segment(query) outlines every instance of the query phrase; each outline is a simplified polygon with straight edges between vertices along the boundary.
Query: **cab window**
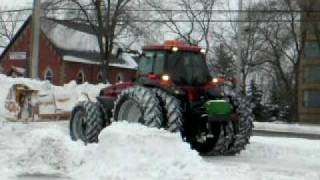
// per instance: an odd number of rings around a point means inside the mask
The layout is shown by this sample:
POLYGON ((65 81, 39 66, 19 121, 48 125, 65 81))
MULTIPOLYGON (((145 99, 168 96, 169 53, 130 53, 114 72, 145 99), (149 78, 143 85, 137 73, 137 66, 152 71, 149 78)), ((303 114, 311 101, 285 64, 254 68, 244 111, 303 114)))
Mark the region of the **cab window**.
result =
POLYGON ((140 74, 141 74, 145 75, 150 73, 159 74, 163 73, 165 59, 165 55, 166 55, 164 51, 146 51, 142 57, 141 57, 139 65, 139 69, 138 67, 140 74))
POLYGON ((154 60, 154 65, 153 70, 154 68, 153 73, 156 74, 161 74, 163 73, 165 58, 165 53, 163 52, 157 52, 154 60))
POLYGON ((139 65, 139 69, 138 67, 140 73, 143 74, 148 74, 152 72, 153 66, 152 68, 153 64, 153 60, 155 55, 155 52, 147 52, 142 56, 141 57, 139 65))

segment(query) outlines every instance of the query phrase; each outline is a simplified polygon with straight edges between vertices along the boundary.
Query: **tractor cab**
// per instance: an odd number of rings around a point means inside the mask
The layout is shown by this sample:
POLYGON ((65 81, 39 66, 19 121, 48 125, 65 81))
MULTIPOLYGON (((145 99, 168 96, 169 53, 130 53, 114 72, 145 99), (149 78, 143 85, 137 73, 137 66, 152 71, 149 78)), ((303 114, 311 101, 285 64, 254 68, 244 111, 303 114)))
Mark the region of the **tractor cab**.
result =
POLYGON ((205 50, 198 46, 194 46, 188 45, 180 41, 169 40, 171 41, 167 41, 162 45, 151 45, 143 47, 143 54, 140 59, 139 63, 138 72, 138 78, 147 79, 152 79, 169 80, 173 83, 178 86, 186 86, 184 85, 193 86, 200 86, 205 84, 212 79, 209 72, 206 64, 205 55, 205 50))

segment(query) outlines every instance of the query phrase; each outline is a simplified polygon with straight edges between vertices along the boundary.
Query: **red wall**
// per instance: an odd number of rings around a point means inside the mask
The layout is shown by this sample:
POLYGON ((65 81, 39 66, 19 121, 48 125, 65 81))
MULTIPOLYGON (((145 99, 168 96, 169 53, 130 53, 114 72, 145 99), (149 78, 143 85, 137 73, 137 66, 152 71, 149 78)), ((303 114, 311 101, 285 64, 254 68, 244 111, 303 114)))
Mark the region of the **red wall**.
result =
POLYGON ((124 79, 123 81, 125 82, 132 81, 136 76, 136 70, 126 69, 124 69, 116 67, 111 66, 110 65, 108 74, 108 78, 110 82, 111 83, 115 83, 117 80, 117 76, 120 72, 122 74, 124 79))
POLYGON ((93 83, 97 83, 98 81, 98 74, 100 70, 99 65, 83 64, 70 62, 66 62, 65 64, 66 68, 66 82, 70 82, 72 80, 76 80, 80 71, 84 71, 83 72, 85 75, 85 81, 88 82, 93 83))
MULTIPOLYGON (((10 71, 12 66, 14 66, 26 68, 27 64, 27 60, 28 59, 30 59, 31 52, 30 54, 31 33, 30 26, 27 26, 25 30, 20 35, 13 44, 7 52, 4 57, 1 61, 1 63, 4 69, 4 72, 8 75, 10 71), (9 56, 10 52, 27 52, 27 59, 21 60, 12 60, 9 56)), ((54 76, 53 77, 53 83, 56 84, 61 84, 63 83, 61 78, 60 77, 61 58, 46 38, 43 33, 41 33, 40 40, 40 51, 39 56, 40 60, 39 67, 39 73, 40 79, 44 80, 45 72, 46 68, 50 68, 53 72, 54 76)))
POLYGON ((43 80, 45 76, 45 72, 48 67, 52 70, 54 75, 53 78, 53 83, 57 85, 60 85, 64 83, 63 80, 62 69, 62 59, 60 55, 57 52, 52 45, 46 38, 42 32, 42 34, 40 38, 40 49, 39 58, 40 56, 39 73, 40 79, 42 79, 43 80))
POLYGON ((4 72, 4 73, 8 74, 11 69, 12 66, 22 67, 25 68, 26 66, 26 60, 11 60, 9 56, 11 50, 12 51, 23 51, 27 52, 27 59, 28 59, 30 55, 29 50, 30 38, 28 37, 30 33, 30 28, 27 27, 20 37, 19 36, 6 54, 5 54, 3 59, 1 59, 1 64, 3 68, 4 72))
MULTIPOLYGON (((82 64, 70 62, 66 62, 66 82, 77 79, 79 73, 82 71, 85 73, 85 81, 92 83, 99 83, 98 78, 99 73, 101 72, 100 70, 100 66, 98 65, 82 64)), ((109 69, 108 75, 108 79, 110 83, 114 83, 117 82, 117 76, 120 72, 123 76, 124 79, 123 82, 130 81, 134 78, 136 74, 136 70, 124 69, 110 66, 109 69)))

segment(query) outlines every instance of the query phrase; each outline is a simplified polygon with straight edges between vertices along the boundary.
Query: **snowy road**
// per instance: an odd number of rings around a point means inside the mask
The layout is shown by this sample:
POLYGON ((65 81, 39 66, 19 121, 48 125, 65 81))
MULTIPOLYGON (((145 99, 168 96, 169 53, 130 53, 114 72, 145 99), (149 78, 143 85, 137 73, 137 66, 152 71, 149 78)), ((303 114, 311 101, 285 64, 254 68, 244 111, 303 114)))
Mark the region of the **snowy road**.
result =
MULTIPOLYGON (((168 161, 173 158, 172 162, 161 162, 157 168, 152 167, 151 170, 146 167, 141 169, 146 169, 144 173, 149 172, 144 179, 170 179, 167 175, 175 172, 177 175, 171 179, 185 180, 212 179, 217 179, 276 180, 320 180, 320 141, 316 140, 312 140, 289 138, 261 137, 254 136, 246 151, 243 151, 240 155, 228 157, 208 157, 198 158, 194 152, 187 149, 188 147, 168 135, 163 136, 152 133, 151 138, 160 138, 154 140, 159 144, 167 143, 168 146, 172 145, 176 153, 165 152, 168 147, 158 152, 159 148, 150 149, 161 157, 164 154, 170 154, 164 160, 168 161), (189 162, 193 172, 189 174, 189 170, 187 165, 180 165, 189 162), (177 173, 175 170, 177 163, 179 167, 177 173), (182 154, 180 157, 175 154, 182 154), (163 166, 167 166, 163 170, 163 166)), ((50 150, 43 147, 42 141, 24 141, 31 131, 40 130, 49 134, 55 134, 56 139, 67 139, 61 142, 66 145, 67 150, 73 152, 74 148, 68 149, 72 142, 68 142, 68 127, 66 122, 60 122, 58 123, 34 123, 30 124, 18 123, 6 123, 0 127, 0 180, 48 180, 83 179, 67 172, 71 168, 72 172, 74 167, 79 168, 81 173, 88 173, 89 179, 104 179, 101 177, 113 177, 113 179, 141 179, 132 177, 140 177, 139 174, 130 174, 131 168, 135 169, 140 167, 129 166, 124 168, 125 170, 129 169, 129 173, 119 177, 115 174, 93 177, 90 174, 95 167, 90 166, 90 162, 99 164, 99 157, 92 156, 91 160, 76 161, 69 159, 65 162, 58 158, 65 157, 61 150, 61 145, 56 142, 46 141, 45 145, 49 144, 50 150), (33 145, 40 149, 39 151, 47 151, 49 152, 39 154, 38 150, 32 151, 33 145), (30 161, 39 162, 43 162, 38 167, 30 161), (86 164, 85 170, 81 169, 82 163, 86 164), (58 129, 62 134, 56 133, 54 129, 58 129), (21 155, 27 155, 33 158, 25 157, 21 158, 21 155), (43 160, 54 162, 44 163, 43 160), (55 159, 56 153, 58 161, 55 159), (26 153, 27 148, 30 152, 26 153), (54 151, 50 152, 53 147, 54 151), (71 165, 67 164, 71 161, 71 165)), ((129 165, 131 156, 139 159, 144 158, 143 163, 147 166, 154 163, 154 158, 159 159, 159 157, 148 156, 147 149, 139 149, 139 146, 147 145, 156 146, 147 140, 141 141, 133 138, 128 143, 132 142, 130 147, 124 148, 123 142, 127 143, 126 138, 131 138, 132 134, 128 134, 121 139, 120 129, 113 129, 113 138, 120 136, 119 142, 113 142, 109 145, 110 138, 105 140, 108 144, 107 149, 95 149, 91 152, 98 153, 105 152, 121 158, 122 154, 114 154, 114 150, 128 152, 128 150, 133 149, 127 156, 123 155, 126 160, 118 162, 115 158, 112 163, 121 167, 123 163, 129 165), (109 151, 107 150, 111 147, 117 148, 109 151), (138 144, 137 148, 133 144, 138 144), (142 152, 142 156, 138 155, 142 152)), ((107 171, 98 169, 97 172, 101 173, 107 171)), ((101 155, 101 161, 106 161, 103 155, 101 155)), ((74 150, 80 155, 82 151, 74 150)), ((117 172, 117 170, 108 168, 111 171, 117 172)), ((146 136, 149 134, 140 134, 139 136, 146 136)), ((81 155, 73 157, 76 160, 81 155)))
POLYGON ((205 160, 223 168, 232 168, 241 175, 244 174, 252 179, 256 179, 267 180, 272 179, 276 180, 283 179, 295 179, 299 180, 304 179, 311 179, 320 180, 320 159, 319 155, 320 145, 320 141, 316 141, 303 139, 286 138, 264 137, 260 137, 254 136, 251 141, 251 144, 247 147, 246 151, 243 151, 240 155, 231 157, 206 157, 205 160))

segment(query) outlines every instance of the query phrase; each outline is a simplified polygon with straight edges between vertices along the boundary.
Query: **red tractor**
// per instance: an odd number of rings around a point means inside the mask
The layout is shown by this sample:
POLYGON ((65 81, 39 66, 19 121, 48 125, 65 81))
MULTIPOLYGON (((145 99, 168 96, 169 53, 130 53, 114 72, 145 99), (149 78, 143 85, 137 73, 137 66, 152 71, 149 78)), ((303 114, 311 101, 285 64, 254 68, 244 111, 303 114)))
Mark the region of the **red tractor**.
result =
POLYGON ((97 142, 100 131, 112 122, 121 121, 126 121, 134 123, 140 123, 149 127, 163 128, 173 132, 180 132, 183 140, 191 143, 191 148, 195 149, 204 155, 232 155, 240 152, 249 143, 249 139, 252 133, 253 123, 253 116, 249 102, 244 99, 239 97, 233 90, 233 83, 223 78, 212 78, 209 72, 205 59, 205 50, 197 46, 188 45, 178 41, 166 41, 165 44, 145 46, 139 60, 137 76, 135 81, 131 82, 113 85, 101 90, 100 94, 97 98, 97 102, 81 102, 73 110, 70 125, 70 133, 73 140, 80 139, 86 143, 97 142))

